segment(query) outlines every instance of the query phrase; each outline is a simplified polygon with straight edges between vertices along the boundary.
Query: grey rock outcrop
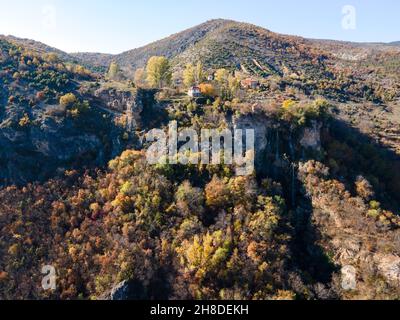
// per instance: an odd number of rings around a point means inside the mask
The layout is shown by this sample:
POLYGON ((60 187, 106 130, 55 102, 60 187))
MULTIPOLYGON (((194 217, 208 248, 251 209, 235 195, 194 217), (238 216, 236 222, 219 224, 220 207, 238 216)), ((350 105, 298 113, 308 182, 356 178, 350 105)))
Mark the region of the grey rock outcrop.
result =
POLYGON ((66 110, 57 105, 48 105, 42 104, 31 108, 21 105, 6 105, 0 116, 0 185, 19 184, 45 180, 70 169, 79 169, 103 166, 111 159, 117 156, 134 141, 135 132, 141 125, 142 111, 154 102, 155 90, 142 90, 122 91, 114 89, 104 89, 96 92, 94 96, 87 95, 83 98, 90 101, 90 109, 87 113, 76 116, 67 115, 66 110), (118 125, 116 119, 124 116, 126 120, 126 126, 122 127, 118 125), (28 123, 21 125, 20 120, 25 116, 29 117, 28 123), (121 139, 126 132, 131 133, 129 139, 121 139))
POLYGON ((316 121, 313 121, 311 127, 305 128, 303 134, 302 138, 300 142, 301 146, 305 148, 310 148, 316 150, 320 150, 321 148, 321 134, 322 124, 316 121))
POLYGON ((107 89, 103 88, 96 91, 95 96, 101 105, 115 116, 126 116, 126 128, 128 132, 132 132, 137 129, 142 127, 142 114, 145 108, 154 104, 154 96, 157 90, 133 89, 125 90, 121 90, 114 88, 107 89))
POLYGON ((130 289, 128 281, 123 281, 117 285, 112 289, 110 294, 109 296, 109 300, 116 301, 121 301, 128 300, 129 298, 129 293, 130 289))
POLYGON ((117 137, 111 134, 111 124, 101 118, 101 115, 94 112, 89 115, 87 119, 74 119, 67 117, 55 117, 47 114, 46 109, 33 111, 30 115, 30 122, 22 127, 15 119, 22 117, 17 114, 19 108, 16 108, 0 120, 0 185, 19 184, 46 179, 52 176, 58 171, 86 165, 100 165, 105 162, 113 142, 117 137))
POLYGON ((126 126, 128 131, 132 131, 139 126, 140 120, 140 115, 143 110, 143 106, 140 99, 137 99, 136 93, 132 91, 122 91, 115 89, 101 89, 95 92, 95 96, 99 99, 104 103, 105 107, 115 114, 120 114, 126 116, 126 126))
POLYGON ((0 117, 0 185, 19 184, 24 184, 28 182, 42 181, 52 177, 66 170, 75 168, 80 169, 87 167, 104 165, 109 159, 122 151, 124 146, 120 143, 121 130, 115 126, 112 117, 107 116, 107 113, 99 108, 97 103, 91 102, 90 111, 77 117, 68 116, 66 111, 58 112, 59 106, 47 105, 41 105, 27 110, 25 106, 15 105, 6 106, 4 111, 0 117), (30 118, 28 123, 21 125, 20 119, 26 115, 30 118))
POLYGON ((232 121, 232 125, 234 130, 243 130, 244 135, 246 130, 254 130, 255 140, 255 146, 256 162, 261 162, 260 155, 266 150, 268 143, 268 130, 272 127, 272 123, 265 118, 266 117, 262 117, 255 115, 248 115, 246 116, 233 117, 232 121))

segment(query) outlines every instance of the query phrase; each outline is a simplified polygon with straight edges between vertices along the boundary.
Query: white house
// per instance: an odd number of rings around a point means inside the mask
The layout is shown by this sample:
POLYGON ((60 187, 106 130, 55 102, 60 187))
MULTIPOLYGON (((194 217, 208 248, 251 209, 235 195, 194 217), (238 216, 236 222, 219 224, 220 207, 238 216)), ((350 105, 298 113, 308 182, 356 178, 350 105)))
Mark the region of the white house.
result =
POLYGON ((188 92, 188 95, 193 98, 198 97, 199 97, 203 94, 201 94, 201 90, 198 86, 194 86, 190 88, 188 92))

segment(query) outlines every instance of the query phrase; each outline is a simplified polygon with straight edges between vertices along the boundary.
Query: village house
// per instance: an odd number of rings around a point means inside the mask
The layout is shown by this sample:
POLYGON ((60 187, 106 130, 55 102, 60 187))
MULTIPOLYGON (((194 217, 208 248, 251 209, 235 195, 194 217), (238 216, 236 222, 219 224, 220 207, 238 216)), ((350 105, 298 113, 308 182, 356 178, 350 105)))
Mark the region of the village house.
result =
POLYGON ((241 86, 246 89, 257 89, 259 85, 259 81, 251 78, 247 78, 247 79, 241 81, 241 86))
POLYGON ((189 96, 193 98, 201 97, 202 96, 200 87, 196 86, 191 87, 188 91, 188 96, 189 96))

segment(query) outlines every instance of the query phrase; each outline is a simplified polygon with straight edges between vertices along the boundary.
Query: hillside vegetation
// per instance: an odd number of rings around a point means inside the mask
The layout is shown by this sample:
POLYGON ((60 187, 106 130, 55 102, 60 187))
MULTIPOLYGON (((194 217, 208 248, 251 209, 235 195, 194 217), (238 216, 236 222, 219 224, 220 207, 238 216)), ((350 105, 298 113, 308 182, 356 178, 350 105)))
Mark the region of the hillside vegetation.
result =
POLYGON ((213 20, 144 47, 115 56, 90 53, 67 54, 33 41, 7 37, 0 39, 0 299, 241 299, 245 300, 340 299, 400 299, 400 161, 399 48, 383 44, 356 44, 332 41, 312 40, 277 34, 253 25, 225 20, 213 20), (248 176, 237 176, 235 166, 226 164, 171 164, 168 160, 152 166, 145 157, 150 146, 144 135, 153 128, 167 131, 172 120, 179 128, 208 129, 255 129, 255 166, 248 176), (52 265, 57 273, 56 290, 43 290, 41 267, 52 265), (343 269, 353 269, 355 286, 350 288, 343 284, 343 269))

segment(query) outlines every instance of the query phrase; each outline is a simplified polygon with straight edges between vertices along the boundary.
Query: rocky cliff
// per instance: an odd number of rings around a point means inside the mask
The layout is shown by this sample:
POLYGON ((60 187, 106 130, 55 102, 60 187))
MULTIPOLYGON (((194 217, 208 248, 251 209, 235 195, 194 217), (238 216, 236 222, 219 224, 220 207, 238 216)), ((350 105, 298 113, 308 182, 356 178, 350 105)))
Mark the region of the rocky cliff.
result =
POLYGON ((103 166, 111 159, 117 156, 126 148, 134 142, 135 132, 141 125, 141 114, 147 102, 154 96, 154 92, 142 90, 129 92, 112 89, 96 91, 94 96, 85 96, 91 105, 89 111, 76 117, 70 116, 58 105, 41 104, 29 110, 24 106, 13 105, 5 106, 4 110, 0 115, 0 162, 2 169, 0 173, 0 184, 22 184, 34 181, 42 181, 70 169, 79 169, 103 166), (129 137, 123 136, 128 133, 129 137), (20 120, 25 118, 25 122, 20 120))

